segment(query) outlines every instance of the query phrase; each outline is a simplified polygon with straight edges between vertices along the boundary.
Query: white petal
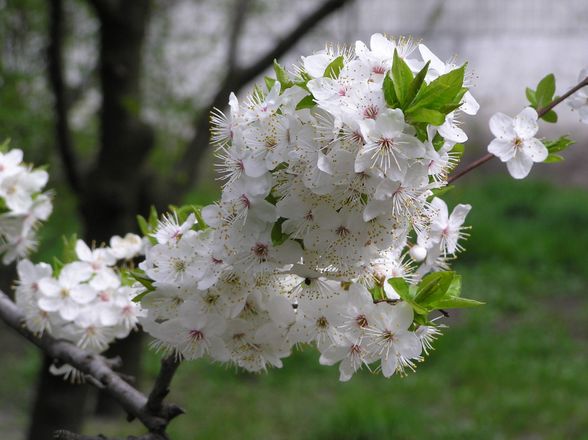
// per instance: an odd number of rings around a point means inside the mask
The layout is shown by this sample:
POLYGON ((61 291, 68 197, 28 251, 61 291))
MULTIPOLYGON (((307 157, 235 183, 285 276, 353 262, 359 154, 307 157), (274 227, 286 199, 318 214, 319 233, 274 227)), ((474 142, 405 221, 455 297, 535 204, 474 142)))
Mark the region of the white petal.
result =
POLYGON ((489 124, 490 129, 492 133, 496 138, 504 140, 513 140, 516 136, 513 125, 513 119, 505 114, 498 112, 493 115, 490 119, 489 124))
POLYGON ((488 152, 498 157, 502 162, 506 162, 510 160, 514 157, 516 151, 513 144, 512 140, 503 140, 498 138, 491 141, 487 148, 488 152))
POLYGON ((512 177, 516 179, 522 179, 526 177, 529 173, 532 167, 533 163, 532 159, 526 155, 518 153, 520 154, 515 155, 512 159, 507 162, 507 168, 512 177))
POLYGON ((524 141, 522 147, 522 152, 528 156, 535 162, 543 162, 547 157, 549 153, 547 149, 543 143, 539 140, 535 138, 531 138, 524 141))
POLYGON ((536 110, 530 107, 527 107, 514 118, 513 123, 514 130, 517 135, 521 138, 526 139, 531 138, 537 133, 538 129, 538 122, 537 124, 538 116, 536 110))

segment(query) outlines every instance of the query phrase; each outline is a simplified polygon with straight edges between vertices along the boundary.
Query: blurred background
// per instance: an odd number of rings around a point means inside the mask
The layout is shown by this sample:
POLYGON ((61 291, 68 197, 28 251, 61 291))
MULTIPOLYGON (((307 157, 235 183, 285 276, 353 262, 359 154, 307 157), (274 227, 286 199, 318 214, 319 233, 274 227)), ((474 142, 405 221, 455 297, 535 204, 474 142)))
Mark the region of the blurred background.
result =
MULTIPOLYGON (((473 73, 472 92, 482 106, 479 116, 462 121, 471 139, 466 146, 466 162, 482 154, 491 137, 486 122, 496 110, 516 115, 525 104, 524 88, 534 87, 546 73, 555 73, 559 94, 575 84, 580 70, 588 64, 588 3, 584 0, 419 0, 133 0, 0 0, 0 139, 11 138, 13 147, 24 149, 26 161, 49 164, 56 211, 41 233, 41 246, 33 260, 46 262, 61 252, 61 235, 75 233, 98 242, 135 229, 135 215, 154 205, 161 209, 174 202, 210 203, 219 195, 208 138, 208 113, 211 107, 223 107, 231 90, 243 95, 277 57, 286 66, 330 42, 351 44, 376 32, 420 38, 442 59, 467 60, 473 73)), ((293 354, 282 369, 256 376, 200 361, 181 365, 170 398, 188 411, 169 426, 172 439, 542 439, 585 438, 588 427, 588 181, 588 129, 565 104, 557 108, 560 120, 557 125, 542 124, 540 134, 548 138, 568 134, 577 141, 561 164, 536 166, 525 182, 512 181, 498 161, 463 179, 447 197, 449 204, 472 203, 471 236, 455 268, 463 274, 466 296, 487 302, 485 307, 452 314, 437 349, 415 374, 387 380, 364 371, 347 384, 339 384, 336 368, 318 366, 318 354, 311 350, 293 354)), ((46 440, 53 429, 67 427, 79 432, 120 436, 142 433, 138 422, 127 423, 112 403, 87 387, 71 387, 43 373, 49 361, 0 325, 0 438, 46 440)), ((148 339, 137 335, 112 350, 123 355, 127 370, 146 391, 158 369, 158 356, 147 349, 148 339)), ((11 273, 3 273, 2 288, 10 287, 11 273)))

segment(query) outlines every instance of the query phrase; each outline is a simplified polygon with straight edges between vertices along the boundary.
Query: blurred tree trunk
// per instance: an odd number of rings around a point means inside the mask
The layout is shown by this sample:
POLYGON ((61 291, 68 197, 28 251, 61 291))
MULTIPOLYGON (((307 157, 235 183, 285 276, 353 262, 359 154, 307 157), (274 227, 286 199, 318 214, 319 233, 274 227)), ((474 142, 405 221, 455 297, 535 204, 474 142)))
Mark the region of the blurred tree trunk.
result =
MULTIPOLYGON (((81 427, 85 408, 85 404, 89 389, 87 385, 72 385, 61 378, 53 375, 49 372, 49 368, 53 362, 53 358, 43 355, 41 368, 36 387, 36 395, 29 427, 28 440, 36 440, 50 438, 56 429, 66 428, 75 431, 79 431, 81 427)), ((47 58, 49 81, 54 93, 55 123, 55 132, 56 146, 63 159, 68 181, 74 191, 79 190, 74 163, 70 149, 71 141, 67 125, 68 105, 63 77, 63 45, 65 14, 62 0, 50 0, 49 5, 49 41, 47 49, 47 58)))
MULTIPOLYGON (((155 141, 152 129, 140 119, 141 100, 142 52, 151 6, 149 0, 129 1, 121 0, 117 2, 93 1, 100 23, 100 78, 102 93, 102 105, 100 115, 100 147, 97 162, 85 180, 83 196, 80 201, 82 216, 85 227, 85 236, 88 241, 107 242, 111 236, 137 230, 136 215, 141 212, 146 212, 150 199, 148 192, 149 187, 144 184, 144 164, 155 141)), ((141 358, 141 334, 137 332, 111 346, 106 356, 121 356, 123 360, 122 372, 139 379, 141 358)), ((119 406, 104 393, 100 393, 98 403, 99 414, 116 414, 121 411, 119 406)))
MULTIPOLYGON (((149 20, 150 0, 125 1, 91 0, 100 21, 100 76, 102 95, 100 150, 96 164, 80 183, 78 191, 86 241, 106 242, 113 235, 137 230, 135 217, 149 202, 143 182, 142 166, 154 142, 152 129, 140 120, 140 85, 144 37, 149 20)), ((89 386, 73 386, 47 372, 52 360, 44 357, 28 440, 50 439, 55 429, 67 429, 78 433, 81 429, 89 386)), ((62 0, 51 0, 52 26, 49 50, 58 50, 57 54, 50 55, 50 73, 56 98, 57 136, 62 157, 69 151, 67 131, 62 122, 67 119, 67 106, 60 102, 60 95, 66 95, 63 84, 58 83, 63 78, 61 49, 63 12, 62 0)), ((138 378, 140 371, 141 341, 140 333, 135 333, 130 337, 113 345, 106 356, 122 356, 124 365, 121 371, 138 378)), ((116 413, 122 410, 106 396, 99 396, 99 407, 102 413, 116 413)), ((67 176, 75 168, 75 162, 64 160, 67 176)))

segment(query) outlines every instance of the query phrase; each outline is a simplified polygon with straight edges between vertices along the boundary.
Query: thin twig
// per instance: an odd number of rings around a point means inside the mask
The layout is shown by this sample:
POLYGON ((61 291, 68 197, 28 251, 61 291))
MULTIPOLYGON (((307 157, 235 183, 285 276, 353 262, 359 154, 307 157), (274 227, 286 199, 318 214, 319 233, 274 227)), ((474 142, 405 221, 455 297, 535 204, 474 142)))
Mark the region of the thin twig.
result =
MULTIPOLYGON (((564 94, 554 99, 551 103, 537 111, 538 117, 540 118, 546 114, 555 107, 569 97, 582 88, 588 85, 588 77, 587 77, 564 94)), ((487 153, 482 157, 467 165, 459 172, 448 179, 448 184, 450 184, 464 175, 477 168, 495 157, 493 154, 487 153)))

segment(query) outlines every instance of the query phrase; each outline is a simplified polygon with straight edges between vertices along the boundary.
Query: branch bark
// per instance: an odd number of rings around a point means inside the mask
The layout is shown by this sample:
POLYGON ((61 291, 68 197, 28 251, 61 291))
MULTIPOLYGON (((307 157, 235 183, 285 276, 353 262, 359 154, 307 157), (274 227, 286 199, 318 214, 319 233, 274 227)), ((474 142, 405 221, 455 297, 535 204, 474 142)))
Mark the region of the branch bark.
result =
MULTIPOLYGON (((561 96, 556 98, 546 106, 537 110, 538 117, 540 118, 566 99, 582 88, 588 86, 588 77, 586 77, 576 85, 561 96)), ((496 157, 492 153, 488 153, 467 165, 457 173, 448 179, 448 184, 452 183, 456 180, 496 157)))
POLYGON ((129 415, 140 420, 154 438, 166 439, 165 430, 170 421, 183 412, 178 406, 163 403, 164 393, 160 390, 167 389, 178 366, 178 361, 166 363, 158 376, 154 390, 155 398, 148 397, 126 382, 111 368, 112 362, 99 355, 86 352, 70 342, 55 339, 46 334, 39 337, 28 330, 24 324, 24 316, 22 312, 16 305, 4 292, 0 291, 0 318, 16 331, 51 357, 74 367, 80 371, 94 378, 96 382, 122 406, 129 415))
MULTIPOLYGON (((196 179, 197 167, 209 144, 209 114, 215 108, 224 108, 226 104, 231 91, 236 92, 272 65, 273 61, 286 53, 320 22, 354 0, 327 0, 301 20, 299 24, 284 37, 272 48, 248 66, 240 67, 235 64, 228 71, 216 94, 195 120, 195 135, 188 144, 184 154, 177 166, 177 175, 179 179, 172 184, 172 190, 167 192, 176 198, 180 198, 188 188, 187 183, 193 183, 196 179)), ((236 48, 237 33, 231 38, 236 41, 231 45, 236 48)))
POLYGON ((69 101, 63 71, 63 47, 64 25, 65 20, 62 0, 50 0, 49 35, 49 43, 47 49, 47 56, 49 81, 54 97, 55 125, 55 131, 58 150, 64 169, 66 178, 72 190, 76 193, 80 194, 80 179, 76 162, 68 119, 69 101))

